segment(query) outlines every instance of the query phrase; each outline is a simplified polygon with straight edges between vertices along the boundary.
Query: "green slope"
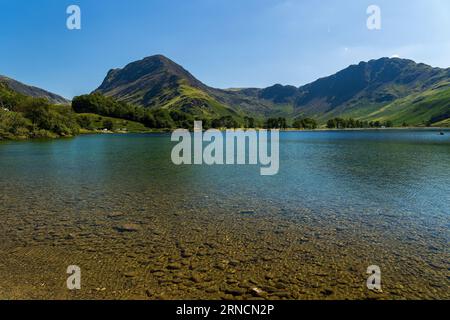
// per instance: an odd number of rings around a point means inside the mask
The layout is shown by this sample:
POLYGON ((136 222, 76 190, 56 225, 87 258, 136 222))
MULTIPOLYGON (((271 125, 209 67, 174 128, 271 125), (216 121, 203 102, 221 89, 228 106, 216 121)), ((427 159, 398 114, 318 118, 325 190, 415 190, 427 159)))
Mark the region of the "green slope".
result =
POLYGON ((105 129, 105 122, 110 121, 113 127, 112 131, 123 132, 136 133, 147 132, 152 131, 141 123, 129 120, 103 116, 95 114, 82 113, 77 115, 81 122, 87 120, 88 125, 86 127, 88 128, 82 128, 82 133, 92 131, 101 130, 105 129))
POLYGON ((31 97, 17 92, 9 87, 9 84, 0 82, 0 140, 7 139, 47 138, 74 136, 79 133, 80 127, 77 121, 77 116, 69 106, 55 105, 51 105, 47 98, 43 97, 41 98, 31 97))
POLYGON ((362 118, 365 120, 375 120, 384 121, 389 120, 393 121, 396 126, 405 123, 412 125, 434 124, 450 118, 450 83, 442 83, 434 88, 421 93, 413 94, 401 99, 399 99, 362 118))
POLYGON ((174 90, 177 90, 177 94, 172 95, 173 98, 156 107, 173 111, 180 111, 202 118, 214 118, 226 116, 240 117, 236 112, 217 101, 206 92, 194 87, 188 85, 186 81, 181 80, 178 84, 179 86, 174 90))
POLYGON ((450 127, 450 118, 434 123, 433 126, 438 127, 450 127))

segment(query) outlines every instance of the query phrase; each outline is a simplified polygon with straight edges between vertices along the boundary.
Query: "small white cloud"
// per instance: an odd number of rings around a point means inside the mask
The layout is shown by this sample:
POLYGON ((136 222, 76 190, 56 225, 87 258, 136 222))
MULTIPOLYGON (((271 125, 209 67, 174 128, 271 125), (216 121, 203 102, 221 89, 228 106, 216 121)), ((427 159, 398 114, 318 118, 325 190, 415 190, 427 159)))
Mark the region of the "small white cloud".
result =
POLYGON ((391 58, 399 58, 401 57, 397 54, 395 54, 390 57, 391 58))

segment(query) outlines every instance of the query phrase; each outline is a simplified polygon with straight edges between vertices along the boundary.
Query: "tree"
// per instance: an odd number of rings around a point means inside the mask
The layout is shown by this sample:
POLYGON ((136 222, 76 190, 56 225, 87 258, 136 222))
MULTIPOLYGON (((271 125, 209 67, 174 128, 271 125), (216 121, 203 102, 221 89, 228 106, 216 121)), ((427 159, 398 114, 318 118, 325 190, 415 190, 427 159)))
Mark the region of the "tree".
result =
POLYGON ((277 118, 269 118, 266 122, 266 128, 271 129, 286 129, 287 127, 287 122, 285 118, 279 117, 277 118))
POLYGON ((254 118, 245 116, 244 119, 244 127, 247 128, 255 128, 255 120, 254 118))
POLYGON ((109 119, 105 119, 104 121, 103 119, 103 128, 108 130, 111 131, 114 129, 114 125, 113 121, 109 119))
POLYGON ((78 117, 77 121, 81 128, 87 129, 88 130, 92 130, 93 128, 91 118, 88 116, 83 115, 78 117))
POLYGON ((335 119, 331 119, 327 121, 327 128, 332 129, 336 128, 337 126, 336 120, 335 119))
POLYGON ((167 110, 163 110, 159 109, 161 110, 156 111, 153 115, 155 119, 155 126, 156 128, 165 129, 173 128, 174 127, 174 123, 168 111, 167 110))
POLYGON ((32 125, 29 119, 25 118, 22 114, 17 112, 7 111, 0 109, 0 139, 11 139, 15 137, 20 137, 25 138, 29 137, 30 133, 30 129, 32 129, 32 125))
POLYGON ((293 127, 299 129, 307 129, 311 130, 316 129, 318 125, 316 121, 314 119, 308 118, 297 118, 293 123, 293 127))
POLYGON ((231 116, 224 116, 220 118, 212 120, 211 126, 214 128, 229 128, 229 129, 233 128, 237 128, 240 126, 239 125, 235 119, 231 116))
POLYGON ((124 119, 139 122, 149 127, 156 127, 157 124, 153 112, 144 108, 125 103, 126 102, 120 102, 110 97, 106 97, 97 93, 75 97, 72 102, 72 107, 75 112, 80 113, 92 113, 104 116, 124 119))

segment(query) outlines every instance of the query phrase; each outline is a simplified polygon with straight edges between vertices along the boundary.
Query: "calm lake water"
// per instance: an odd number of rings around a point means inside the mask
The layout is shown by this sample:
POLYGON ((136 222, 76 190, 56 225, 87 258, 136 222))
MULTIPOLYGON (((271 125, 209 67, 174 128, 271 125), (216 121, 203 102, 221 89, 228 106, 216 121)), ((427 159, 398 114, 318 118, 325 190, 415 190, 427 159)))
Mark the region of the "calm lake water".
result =
POLYGON ((382 130, 376 131, 284 132, 280 134, 280 172, 274 176, 260 176, 258 166, 174 166, 170 158, 173 143, 166 134, 128 135, 87 135, 71 139, 0 143, 0 298, 73 298, 162 299, 193 298, 343 299, 376 298, 385 299, 418 298, 436 299, 449 298, 450 154, 450 130, 444 136, 433 130, 382 130), (83 288, 79 292, 65 289, 66 267, 77 264, 83 271, 83 288), (382 271, 383 293, 373 293, 366 288, 367 269, 371 265, 379 265, 382 271))

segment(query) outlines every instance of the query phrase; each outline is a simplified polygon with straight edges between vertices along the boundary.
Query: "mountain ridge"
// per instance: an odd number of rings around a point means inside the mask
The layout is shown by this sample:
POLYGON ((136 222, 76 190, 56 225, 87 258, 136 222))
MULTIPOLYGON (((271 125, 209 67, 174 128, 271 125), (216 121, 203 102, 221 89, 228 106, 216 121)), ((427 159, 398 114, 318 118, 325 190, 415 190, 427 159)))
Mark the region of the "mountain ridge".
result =
MULTIPOLYGON (((381 108, 393 103, 394 101, 431 90, 438 93, 440 85, 450 82, 450 69, 437 68, 408 59, 392 58, 380 58, 352 65, 329 76, 323 77, 303 86, 282 85, 278 84, 265 88, 250 88, 220 89, 211 87, 203 83, 182 67, 163 55, 155 55, 130 63, 123 68, 110 70, 101 86, 94 91, 116 99, 148 108, 160 108, 179 109, 187 113, 192 109, 194 114, 200 114, 197 109, 210 109, 210 115, 219 116, 211 105, 220 106, 222 113, 236 114, 261 118, 273 116, 302 117, 313 117, 323 121, 333 117, 346 116, 369 120, 381 108), (185 90, 195 92, 192 97, 185 90)), ((440 117, 431 111, 431 117, 440 117)))
POLYGON ((9 77, 0 75, 0 82, 8 86, 12 90, 21 94, 35 98, 43 98, 47 99, 50 103, 55 104, 69 104, 70 101, 63 97, 54 93, 45 90, 34 86, 27 85, 23 83, 9 77))

